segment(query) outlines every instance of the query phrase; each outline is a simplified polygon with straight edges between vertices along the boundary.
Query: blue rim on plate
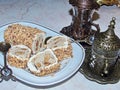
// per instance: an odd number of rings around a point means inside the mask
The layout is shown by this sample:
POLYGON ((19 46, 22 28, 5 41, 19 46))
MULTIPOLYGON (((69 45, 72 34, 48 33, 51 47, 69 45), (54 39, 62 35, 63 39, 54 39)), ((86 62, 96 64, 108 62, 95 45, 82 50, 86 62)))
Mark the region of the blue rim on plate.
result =
MULTIPOLYGON (((28 84, 36 86, 49 86, 57 84, 62 82, 68 79, 76 73, 82 64, 84 60, 85 56, 85 51, 84 49, 80 44, 73 41, 72 43, 73 51, 73 57, 69 59, 63 60, 61 64, 62 66, 63 64, 63 68, 62 68, 58 71, 53 74, 55 75, 50 75, 39 77, 32 74, 28 71, 27 70, 19 69, 14 67, 8 66, 12 69, 13 73, 13 77, 14 76, 19 80, 28 84), (67 60, 67 64, 66 62, 67 60)), ((4 41, 4 32, 9 25, 15 24, 19 24, 32 27, 35 28, 37 28, 41 30, 46 32, 47 36, 52 36, 61 35, 61 34, 54 31, 50 29, 43 26, 32 23, 26 22, 14 22, 16 23, 11 23, 3 26, 1 27, 0 28, 0 41, 4 41)), ((1 53, 0 54, 0 65, 3 65, 3 57, 1 53)))

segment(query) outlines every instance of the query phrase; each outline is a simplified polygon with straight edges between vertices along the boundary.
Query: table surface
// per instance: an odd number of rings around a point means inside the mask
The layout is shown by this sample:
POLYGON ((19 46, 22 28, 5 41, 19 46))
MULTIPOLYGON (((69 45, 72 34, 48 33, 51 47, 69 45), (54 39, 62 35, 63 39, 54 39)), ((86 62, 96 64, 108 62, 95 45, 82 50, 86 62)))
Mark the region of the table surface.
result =
MULTIPOLYGON (((0 0, 0 26, 10 23, 18 21, 24 21, 31 22, 42 25, 49 28, 54 30, 58 32, 64 27, 70 25, 72 19, 70 15, 69 14, 69 10, 74 7, 72 7, 69 3, 68 0, 0 0)), ((1 83, 0 84, 0 90, 41 90, 45 89, 52 90, 97 90, 119 90, 120 88, 120 82, 113 84, 102 85, 92 81, 90 81, 83 76, 80 72, 77 72, 74 76, 65 82, 59 85, 49 88, 37 88, 28 86, 18 81, 14 82, 10 80, 8 81, 4 81, 1 83)), ((108 27, 110 21, 112 17, 116 17, 116 25, 115 32, 118 37, 120 37, 120 8, 119 8, 115 6, 103 6, 99 9, 94 11, 95 12, 98 14, 99 14, 99 19, 93 22, 96 23, 100 25, 101 31, 105 31, 108 27)))

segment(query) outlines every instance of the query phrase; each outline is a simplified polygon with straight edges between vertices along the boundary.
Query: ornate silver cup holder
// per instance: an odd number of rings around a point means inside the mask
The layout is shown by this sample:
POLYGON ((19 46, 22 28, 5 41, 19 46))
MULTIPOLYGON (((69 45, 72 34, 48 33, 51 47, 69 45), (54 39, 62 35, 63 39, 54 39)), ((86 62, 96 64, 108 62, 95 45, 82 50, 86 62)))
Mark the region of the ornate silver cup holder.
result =
POLYGON ((86 54, 85 59, 82 65, 79 70, 86 78, 92 81, 94 81, 100 84, 113 84, 119 82, 120 78, 120 57, 119 57, 115 67, 114 68, 113 72, 109 75, 105 76, 103 76, 103 77, 94 73, 91 69, 89 64, 91 56, 91 47, 89 47, 85 50, 86 54))

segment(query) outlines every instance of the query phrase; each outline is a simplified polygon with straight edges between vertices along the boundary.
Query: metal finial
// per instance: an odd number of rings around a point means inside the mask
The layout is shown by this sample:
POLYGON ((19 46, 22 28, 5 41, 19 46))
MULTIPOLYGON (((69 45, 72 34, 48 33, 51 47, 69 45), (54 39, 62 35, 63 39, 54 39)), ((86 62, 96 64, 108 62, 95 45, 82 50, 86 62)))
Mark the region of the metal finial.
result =
POLYGON ((113 26, 117 23, 115 23, 116 18, 114 17, 113 17, 110 23, 111 26, 113 26))

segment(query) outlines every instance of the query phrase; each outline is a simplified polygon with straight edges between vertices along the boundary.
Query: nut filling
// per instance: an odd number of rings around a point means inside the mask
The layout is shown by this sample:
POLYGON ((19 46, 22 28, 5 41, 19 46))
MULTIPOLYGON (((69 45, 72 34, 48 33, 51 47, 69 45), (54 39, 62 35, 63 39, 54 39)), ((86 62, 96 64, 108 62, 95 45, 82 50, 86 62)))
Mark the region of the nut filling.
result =
POLYGON ((50 74, 57 71, 62 67, 61 64, 64 59, 71 58, 73 57, 72 52, 72 46, 70 40, 70 38, 66 36, 62 35, 57 36, 53 36, 50 38, 46 41, 47 36, 46 38, 46 32, 43 31, 36 28, 33 28, 29 26, 24 26, 20 24, 13 24, 9 26, 8 27, 5 31, 4 34, 5 43, 6 42, 11 44, 11 48, 9 50, 7 54, 7 60, 10 65, 15 67, 25 69, 29 71, 33 74, 37 76, 42 76, 50 74), (45 40, 46 42, 45 44, 45 40))

